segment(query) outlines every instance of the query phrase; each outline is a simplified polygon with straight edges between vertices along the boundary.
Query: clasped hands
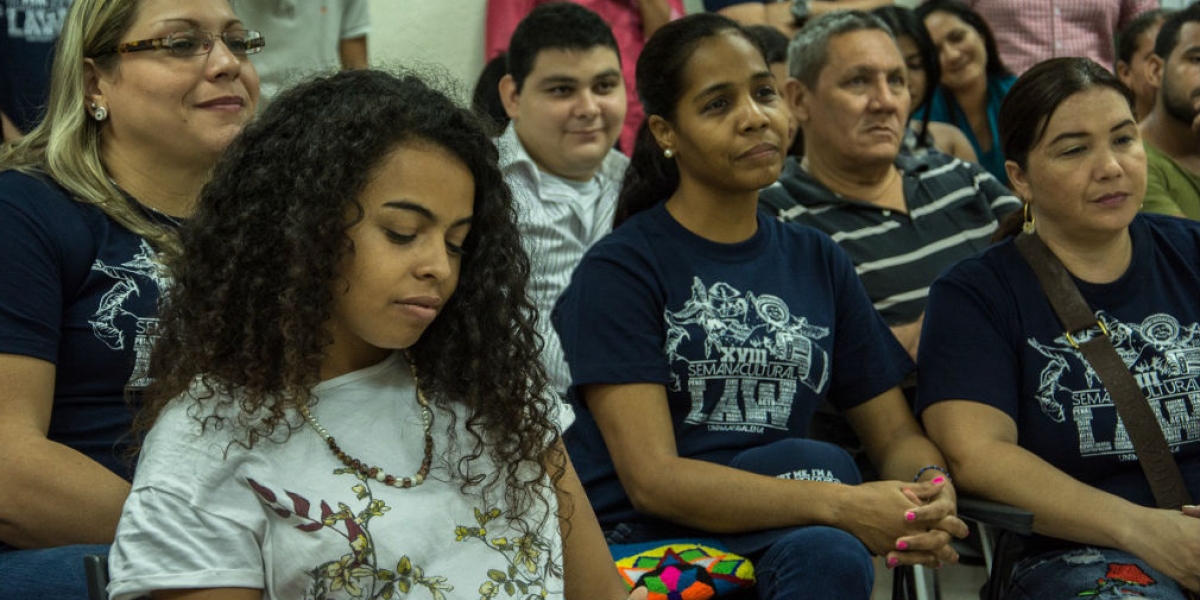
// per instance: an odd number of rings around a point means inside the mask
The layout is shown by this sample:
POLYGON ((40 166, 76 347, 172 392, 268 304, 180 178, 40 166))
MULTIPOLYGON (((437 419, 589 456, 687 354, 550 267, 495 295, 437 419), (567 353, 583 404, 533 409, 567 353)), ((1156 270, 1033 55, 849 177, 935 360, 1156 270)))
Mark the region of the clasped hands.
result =
POLYGON ((958 562, 958 553, 949 545, 953 538, 965 538, 968 534, 967 524, 956 516, 956 493, 948 478, 941 477, 927 482, 909 483, 894 481, 870 482, 856 486, 865 496, 861 512, 856 518, 852 516, 849 531, 857 536, 875 554, 883 556, 889 568, 898 566, 919 564, 936 567, 942 564, 958 562))

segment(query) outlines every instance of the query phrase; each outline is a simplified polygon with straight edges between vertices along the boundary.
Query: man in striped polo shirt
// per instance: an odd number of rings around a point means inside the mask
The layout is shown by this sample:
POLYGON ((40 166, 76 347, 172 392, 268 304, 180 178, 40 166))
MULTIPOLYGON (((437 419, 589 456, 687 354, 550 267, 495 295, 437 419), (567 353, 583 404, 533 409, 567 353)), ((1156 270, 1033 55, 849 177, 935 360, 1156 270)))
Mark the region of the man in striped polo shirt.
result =
POLYGON ((933 150, 921 156, 900 153, 910 105, 905 64, 892 32, 876 17, 852 10, 818 18, 802 29, 789 46, 789 102, 803 133, 806 151, 803 159, 789 158, 779 182, 761 192, 761 207, 784 220, 811 226, 828 233, 849 254, 874 305, 915 360, 928 288, 938 274, 953 263, 986 247, 1002 216, 1020 208, 1021 202, 984 169, 933 150))

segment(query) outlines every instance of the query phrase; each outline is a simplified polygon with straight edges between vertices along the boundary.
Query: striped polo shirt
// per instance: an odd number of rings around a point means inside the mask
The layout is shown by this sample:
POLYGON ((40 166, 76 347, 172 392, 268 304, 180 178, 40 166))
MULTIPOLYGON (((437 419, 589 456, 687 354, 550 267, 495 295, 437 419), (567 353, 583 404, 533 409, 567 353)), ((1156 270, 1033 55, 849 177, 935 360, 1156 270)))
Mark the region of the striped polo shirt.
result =
POLYGON ((785 221, 811 226, 830 235, 850 257, 874 305, 890 326, 913 322, 923 313, 930 285, 941 272, 959 260, 986 248, 1000 218, 1021 207, 1021 201, 984 169, 934 150, 918 157, 901 153, 894 162, 903 176, 903 187, 908 214, 835 194, 799 166, 795 158, 789 158, 780 180, 760 193, 760 208, 785 221))

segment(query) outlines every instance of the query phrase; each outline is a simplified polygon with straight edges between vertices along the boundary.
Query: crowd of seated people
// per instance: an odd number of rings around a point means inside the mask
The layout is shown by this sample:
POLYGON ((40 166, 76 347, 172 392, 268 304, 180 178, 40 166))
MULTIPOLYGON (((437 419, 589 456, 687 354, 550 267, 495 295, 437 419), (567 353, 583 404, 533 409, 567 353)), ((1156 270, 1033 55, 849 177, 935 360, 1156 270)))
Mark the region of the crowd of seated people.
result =
MULTIPOLYGON (((1200 288, 1200 6, 1158 11, 1153 0, 1124 0, 1048 37, 1015 21, 1063 19, 1029 3, 925 0, 909 10, 885 0, 708 0, 691 15, 678 0, 488 2, 488 66, 466 108, 442 71, 366 68, 363 43, 343 72, 317 70, 284 88, 262 111, 256 61, 273 43, 232 0, 76 0, 63 9, 43 114, 0 145, 0 575, 6 599, 87 599, 83 557, 108 555, 111 598, 213 599, 450 597, 647 598, 664 591, 620 574, 613 560, 656 545, 694 541, 741 556, 756 569, 752 598, 872 598, 876 569, 954 563, 968 528, 956 513, 960 493, 1011 504, 1035 515, 1008 580, 1008 597, 1026 599, 1126 592, 1173 600, 1200 593, 1200 288), (1133 378, 1182 482, 1166 502, 1110 382, 1080 345, 1107 339, 1133 378), (1083 298, 1096 327, 1069 332, 1026 249, 1036 244, 1083 298), (855 449, 815 435, 816 419, 836 411, 854 433, 855 449)), ((366 11, 354 3, 355 27, 333 37, 365 41, 366 11)))

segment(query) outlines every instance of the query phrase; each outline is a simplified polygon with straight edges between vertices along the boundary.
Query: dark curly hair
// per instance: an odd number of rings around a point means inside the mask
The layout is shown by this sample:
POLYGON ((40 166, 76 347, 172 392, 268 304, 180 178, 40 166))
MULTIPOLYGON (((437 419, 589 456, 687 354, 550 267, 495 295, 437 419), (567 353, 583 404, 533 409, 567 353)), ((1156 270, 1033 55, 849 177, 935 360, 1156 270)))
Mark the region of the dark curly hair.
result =
POLYGON ((347 232, 365 213, 357 200, 384 158, 404 144, 434 144, 457 156, 474 176, 473 224, 465 241, 457 290, 408 353, 421 378, 422 389, 436 406, 466 405, 465 428, 473 442, 465 456, 454 457, 464 493, 473 488, 485 497, 501 485, 512 521, 529 527, 524 518, 533 502, 545 502, 546 474, 555 483, 563 472, 566 457, 557 448, 547 378, 539 360, 541 341, 534 328, 535 308, 526 295, 530 261, 522 248, 510 192, 497 167, 498 155, 481 119, 414 75, 358 69, 310 80, 282 94, 231 144, 202 193, 195 216, 181 231, 182 255, 169 265, 174 281, 163 308, 148 374, 152 378, 134 429, 144 434, 171 399, 187 393, 200 406, 197 419, 207 428, 235 426, 222 416, 232 408, 244 415, 266 414, 237 431, 237 442, 250 449, 279 432, 289 436, 297 421, 288 418, 290 408, 312 404, 322 362, 332 340, 324 325, 331 317, 341 265, 354 249, 347 232), (470 463, 484 455, 493 459, 500 472, 471 476, 470 463))

